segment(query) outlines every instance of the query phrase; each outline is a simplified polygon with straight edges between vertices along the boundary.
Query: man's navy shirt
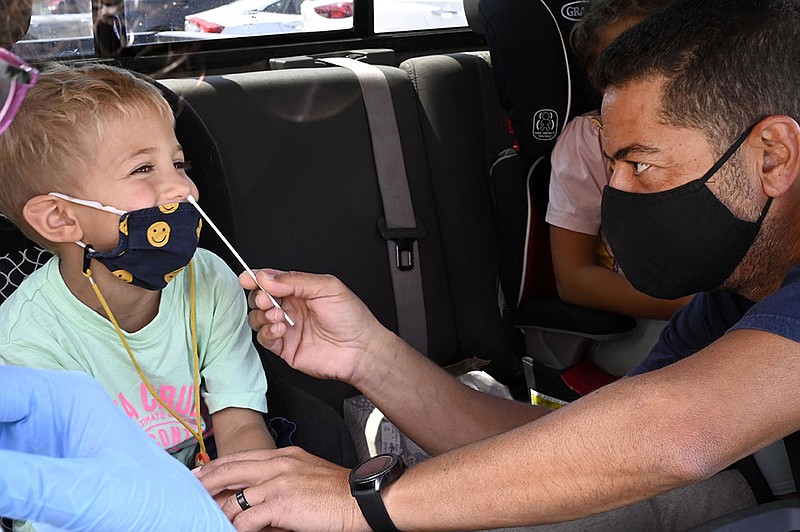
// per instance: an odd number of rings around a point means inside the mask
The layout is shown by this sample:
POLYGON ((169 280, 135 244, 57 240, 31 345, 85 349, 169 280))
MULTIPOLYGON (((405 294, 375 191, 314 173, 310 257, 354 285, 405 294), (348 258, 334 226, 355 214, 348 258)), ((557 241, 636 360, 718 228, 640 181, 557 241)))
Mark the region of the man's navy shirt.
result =
POLYGON ((773 333, 800 342, 800 265, 796 265, 789 272, 779 289, 756 304, 732 292, 707 292, 696 295, 686 307, 674 315, 668 326, 662 331, 659 341, 641 363, 630 371, 627 375, 636 375, 662 368, 691 355, 709 345, 729 331, 741 329, 753 329, 773 333))

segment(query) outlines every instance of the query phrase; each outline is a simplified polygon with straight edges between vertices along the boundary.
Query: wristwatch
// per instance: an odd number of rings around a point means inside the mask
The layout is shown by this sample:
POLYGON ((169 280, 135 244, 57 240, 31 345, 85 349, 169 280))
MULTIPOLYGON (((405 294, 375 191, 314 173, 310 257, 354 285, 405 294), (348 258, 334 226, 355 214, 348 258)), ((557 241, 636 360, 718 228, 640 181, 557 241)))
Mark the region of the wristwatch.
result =
POLYGON ((380 490, 398 478, 404 470, 403 462, 399 456, 392 454, 381 454, 366 460, 352 470, 349 476, 349 482, 352 494, 355 498, 369 526, 376 532, 398 532, 394 525, 386 509, 380 494, 380 490))

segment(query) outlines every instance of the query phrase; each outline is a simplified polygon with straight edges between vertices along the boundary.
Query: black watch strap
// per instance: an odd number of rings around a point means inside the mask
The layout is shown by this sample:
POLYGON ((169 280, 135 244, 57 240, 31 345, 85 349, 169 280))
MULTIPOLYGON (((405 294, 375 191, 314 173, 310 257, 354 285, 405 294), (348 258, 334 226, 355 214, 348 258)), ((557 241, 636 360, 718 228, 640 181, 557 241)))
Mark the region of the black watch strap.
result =
POLYGON ((367 522, 374 532, 398 532, 389 515, 383 502, 379 491, 373 489, 356 491, 353 494, 367 522))
POLYGON ((404 467, 402 459, 397 455, 386 453, 368 459, 357 466, 351 471, 348 479, 352 493, 365 519, 372 530, 376 532, 398 532, 387 511, 381 496, 381 489, 395 481, 402 474, 404 467))

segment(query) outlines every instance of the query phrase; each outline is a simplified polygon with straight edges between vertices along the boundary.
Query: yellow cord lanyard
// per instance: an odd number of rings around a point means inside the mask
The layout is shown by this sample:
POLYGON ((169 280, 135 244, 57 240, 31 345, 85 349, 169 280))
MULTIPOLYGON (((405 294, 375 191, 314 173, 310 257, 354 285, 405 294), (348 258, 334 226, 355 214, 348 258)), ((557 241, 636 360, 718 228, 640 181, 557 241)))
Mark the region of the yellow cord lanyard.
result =
POLYGON ((193 265, 192 261, 189 262, 190 288, 190 324, 193 346, 194 368, 194 384, 195 418, 197 430, 193 429, 184 419, 163 401, 145 375, 134 355, 119 325, 99 288, 92 277, 92 273, 87 261, 83 273, 89 281, 109 319, 112 323, 136 370, 151 396, 181 424, 188 430, 199 443, 200 451, 195 458, 195 466, 199 467, 211 461, 207 453, 202 433, 200 396, 199 387, 200 383, 199 362, 196 321, 195 287, 193 265))

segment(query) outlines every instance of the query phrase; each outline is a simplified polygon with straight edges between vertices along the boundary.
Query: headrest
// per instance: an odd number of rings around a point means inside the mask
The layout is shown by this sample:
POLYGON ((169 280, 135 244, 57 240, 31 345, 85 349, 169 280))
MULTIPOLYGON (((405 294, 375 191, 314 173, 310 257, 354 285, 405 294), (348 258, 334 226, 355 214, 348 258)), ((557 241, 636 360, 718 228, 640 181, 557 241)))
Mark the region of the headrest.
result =
POLYGON ((469 26, 476 34, 484 35, 485 33, 484 21, 480 15, 478 7, 479 0, 463 0, 465 15, 469 26))
POLYGON ((585 0, 479 0, 479 13, 484 25, 486 38, 492 61, 493 71, 501 103, 510 118, 522 155, 531 162, 542 156, 547 158, 564 126, 573 116, 598 108, 599 99, 591 87, 585 72, 577 67, 568 46, 569 33, 574 22, 582 16, 585 0))

